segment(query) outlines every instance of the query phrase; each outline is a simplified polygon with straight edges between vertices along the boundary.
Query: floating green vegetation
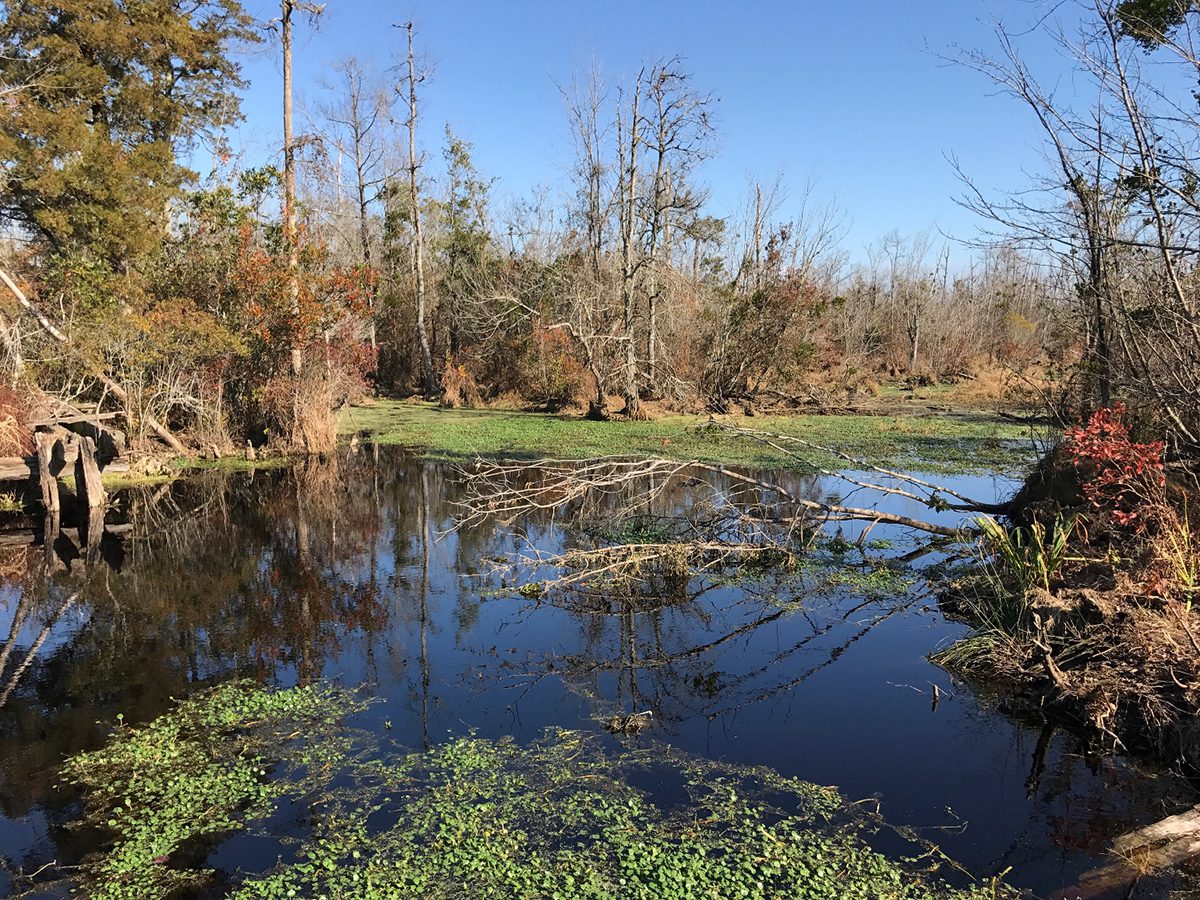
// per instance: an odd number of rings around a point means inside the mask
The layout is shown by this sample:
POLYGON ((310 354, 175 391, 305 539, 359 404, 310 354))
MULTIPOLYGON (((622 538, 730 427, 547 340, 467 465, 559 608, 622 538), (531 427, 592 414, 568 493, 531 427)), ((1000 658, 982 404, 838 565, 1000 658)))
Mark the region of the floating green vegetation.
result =
POLYGON ((614 544, 658 544, 667 543, 677 539, 677 524, 669 520, 659 520, 643 517, 635 517, 621 521, 615 525, 606 525, 596 524, 588 529, 588 533, 595 538, 614 544))
POLYGON ((82 788, 85 799, 84 824, 106 830, 116 838, 107 851, 87 861, 82 870, 87 895, 94 898, 147 898, 167 895, 206 881, 210 872, 173 866, 172 856, 200 839, 217 837, 270 814, 276 801, 287 793, 304 790, 302 782, 269 779, 269 767, 284 761, 305 765, 345 753, 345 746, 331 728, 353 705, 342 693, 327 689, 299 688, 268 692, 250 682, 235 681, 195 697, 147 725, 134 729, 120 724, 106 747, 68 760, 62 778, 82 788), (319 742, 298 737, 323 734, 319 742))
POLYGON ((239 681, 200 696, 141 729, 119 728, 107 747, 70 760, 66 775, 84 789, 88 824, 106 826, 117 838, 107 850, 85 861, 81 887, 93 898, 162 897, 186 888, 212 890, 219 883, 203 870, 185 867, 179 848, 241 829, 268 830, 262 820, 286 797, 309 799, 311 830, 298 836, 298 849, 268 872, 224 873, 230 896, 244 900, 299 897, 374 898, 442 897, 589 898, 797 897, 949 898, 1017 896, 999 883, 953 888, 944 878, 968 879, 933 847, 912 841, 912 857, 894 861, 871 848, 870 838, 884 823, 845 801, 834 791, 762 769, 735 767, 680 756, 664 749, 609 754, 595 735, 559 730, 528 746, 467 735, 421 753, 355 753, 349 733, 334 727, 350 700, 338 691, 302 688, 272 693, 239 681), (664 808, 632 784, 630 774, 639 771, 680 785, 681 798, 664 808))
POLYGON ((857 593, 872 596, 898 596, 910 590, 918 580, 912 571, 885 565, 868 565, 861 567, 829 567, 823 571, 824 582, 829 586, 850 589, 857 593))
MULTIPOLYGON (((513 459, 594 457, 599 456, 654 456, 762 468, 803 468, 804 464, 841 469, 847 466, 843 459, 816 451, 796 449, 798 460, 757 441, 735 437, 723 429, 707 427, 708 416, 674 415, 651 421, 592 422, 579 417, 496 409, 443 409, 431 404, 379 400, 369 406, 346 409, 339 422, 342 433, 367 433, 373 441, 410 447, 434 458, 461 461, 481 456, 513 459)), ((724 421, 793 436, 889 467, 941 473, 1019 471, 1033 462, 1029 429, 984 413, 918 416, 822 415, 722 417, 724 421)))
POLYGON ((364 771, 373 786, 369 792, 348 791, 325 808, 316 832, 296 862, 244 883, 234 896, 242 900, 305 896, 373 898, 417 897, 622 898, 764 897, 837 898, 852 896, 886 898, 1008 896, 997 886, 957 892, 880 855, 864 841, 865 819, 853 817, 837 792, 759 769, 740 769, 666 755, 616 756, 602 753, 593 737, 560 731, 529 747, 468 737, 364 771), (683 777, 688 800, 666 814, 624 777, 638 766, 672 769, 683 777), (365 822, 382 813, 391 825, 372 831, 365 822))

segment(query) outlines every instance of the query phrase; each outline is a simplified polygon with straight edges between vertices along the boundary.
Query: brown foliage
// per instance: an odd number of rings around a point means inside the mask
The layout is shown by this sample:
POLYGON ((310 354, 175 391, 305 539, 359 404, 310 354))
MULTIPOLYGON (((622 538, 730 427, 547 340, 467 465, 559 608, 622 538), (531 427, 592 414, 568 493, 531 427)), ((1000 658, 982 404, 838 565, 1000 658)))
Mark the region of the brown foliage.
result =
POLYGON ((462 407, 471 408, 481 405, 482 399, 475 379, 464 365, 456 365, 451 359, 446 358, 441 380, 442 388, 440 403, 443 407, 453 409, 462 407))
POLYGON ((6 386, 0 386, 0 456, 25 456, 33 451, 32 429, 28 425, 30 411, 30 399, 27 394, 6 386))

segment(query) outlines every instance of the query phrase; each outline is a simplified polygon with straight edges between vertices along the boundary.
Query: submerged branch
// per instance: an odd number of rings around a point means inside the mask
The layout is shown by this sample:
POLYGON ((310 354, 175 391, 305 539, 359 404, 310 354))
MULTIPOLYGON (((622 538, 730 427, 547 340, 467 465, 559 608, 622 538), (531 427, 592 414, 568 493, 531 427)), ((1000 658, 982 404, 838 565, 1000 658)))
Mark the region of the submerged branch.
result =
MULTIPOLYGON (((579 461, 552 460, 523 463, 482 463, 465 473, 467 493, 459 526, 472 525, 492 517, 507 522, 518 516, 539 511, 554 513, 584 499, 620 498, 624 505, 612 515, 617 519, 628 517, 661 495, 673 481, 694 478, 696 472, 709 472, 744 486, 759 489, 781 498, 776 510, 737 514, 742 521, 815 529, 826 523, 848 521, 889 524, 936 535, 958 537, 973 530, 967 525, 948 526, 870 507, 850 506, 797 496, 780 484, 698 460, 679 461, 662 458, 635 459, 608 457, 579 461)), ((934 509, 947 508, 962 512, 996 510, 996 504, 979 504, 967 500, 949 507, 936 500, 939 493, 959 494, 930 485, 931 497, 921 497, 903 489, 869 483, 822 470, 821 474, 841 478, 857 488, 914 499, 934 509)))

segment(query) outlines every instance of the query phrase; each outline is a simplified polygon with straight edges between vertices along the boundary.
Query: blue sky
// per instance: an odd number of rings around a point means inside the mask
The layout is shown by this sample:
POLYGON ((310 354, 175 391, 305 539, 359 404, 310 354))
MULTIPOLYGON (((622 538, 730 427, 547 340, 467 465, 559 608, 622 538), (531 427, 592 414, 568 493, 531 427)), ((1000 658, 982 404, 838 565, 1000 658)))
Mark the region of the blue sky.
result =
MULTIPOLYGON (((498 195, 525 194, 534 184, 562 185, 571 160, 571 143, 557 82, 566 82, 594 59, 613 78, 631 78, 642 61, 679 54, 699 87, 718 96, 716 155, 700 170, 718 215, 736 208, 751 178, 769 181, 782 172, 794 198, 811 178, 818 197, 835 198, 850 218, 846 250, 860 259, 865 246, 894 228, 906 233, 936 228, 968 238, 978 222, 952 201, 962 191, 945 156, 952 153, 986 189, 1020 188, 1042 165, 1041 139, 1027 112, 975 74, 939 59, 957 47, 993 49, 991 23, 998 15, 1017 31, 1033 24, 1050 7, 1036 0, 946 0, 830 2, 627 2, 485 2, 481 0, 411 3, 329 0, 317 28, 302 20, 298 27, 296 61, 297 103, 311 110, 319 98, 319 82, 330 63, 351 54, 385 68, 399 62, 404 33, 391 25, 412 19, 418 27, 418 46, 436 67, 423 95, 423 144, 436 161, 445 123, 473 143, 476 165, 495 179, 498 195)), ((252 50, 243 63, 250 85, 234 144, 248 164, 259 164, 278 152, 280 71, 277 45, 252 50)), ((1063 64, 1043 42, 1029 38, 1029 58, 1036 70, 1061 71, 1063 64)), ((278 5, 268 0, 247 0, 248 10, 264 19, 278 15, 278 5)))

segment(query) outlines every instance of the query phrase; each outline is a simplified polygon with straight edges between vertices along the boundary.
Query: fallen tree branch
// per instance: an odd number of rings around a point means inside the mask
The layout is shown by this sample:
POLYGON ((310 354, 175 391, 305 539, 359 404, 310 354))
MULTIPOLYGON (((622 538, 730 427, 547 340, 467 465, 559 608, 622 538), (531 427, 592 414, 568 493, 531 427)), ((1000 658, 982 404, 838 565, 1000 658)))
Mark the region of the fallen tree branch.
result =
MULTIPOLYGON (((867 507, 854 507, 796 496, 781 485, 699 460, 678 461, 661 458, 635 459, 608 457, 577 461, 552 460, 526 463, 483 463, 464 473, 468 489, 459 525, 471 525, 488 518, 508 520, 522 513, 558 510, 586 497, 614 496, 620 493, 634 493, 622 513, 626 516, 661 494, 672 481, 704 472, 720 475, 734 482, 773 493, 796 508, 795 512, 761 517, 757 521, 778 524, 804 524, 815 528, 828 522, 857 521, 884 523, 942 536, 958 537, 973 530, 968 525, 948 526, 867 507), (646 487, 637 493, 638 485, 646 487)), ((885 494, 895 494, 922 500, 910 492, 846 478, 849 483, 885 494)), ((995 505, 962 503, 952 507, 960 511, 987 510, 995 505)))
MULTIPOLYGON (((6 271, 0 269, 0 278, 22 307, 31 314, 48 334, 59 343, 69 346, 70 340, 23 292, 6 271)), ((143 414, 142 417, 148 427, 165 443, 178 454, 186 454, 186 448, 167 427, 148 414, 143 414)), ((129 400, 128 392, 117 383, 103 373, 96 373, 96 376, 113 395, 120 401, 127 404, 129 400)), ((132 429, 133 423, 128 425, 132 429)))

